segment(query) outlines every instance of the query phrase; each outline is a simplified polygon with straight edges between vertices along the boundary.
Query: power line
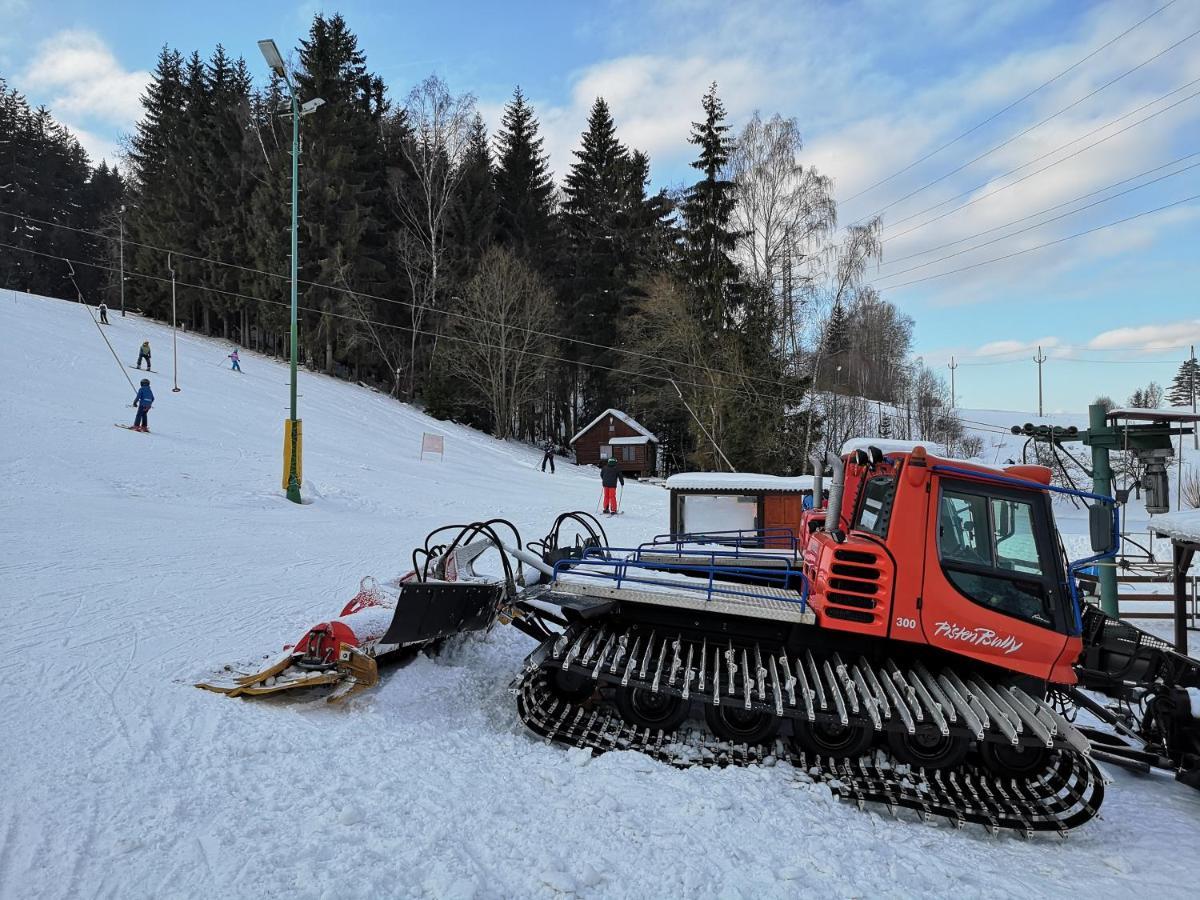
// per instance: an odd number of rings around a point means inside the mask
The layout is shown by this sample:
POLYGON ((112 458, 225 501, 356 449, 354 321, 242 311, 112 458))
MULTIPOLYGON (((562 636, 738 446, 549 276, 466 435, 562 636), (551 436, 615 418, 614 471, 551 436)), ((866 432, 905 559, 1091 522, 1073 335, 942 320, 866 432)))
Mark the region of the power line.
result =
MULTIPOLYGON (((753 400, 766 399, 793 404, 798 398, 762 393, 752 393, 738 388, 689 381, 590 362, 568 360, 562 357, 514 347, 504 347, 516 353, 561 363, 575 363, 587 367, 670 383, 674 382, 705 390, 715 390, 740 396, 753 400)), ((434 337, 439 339, 493 349, 501 349, 498 345, 450 334, 439 333, 396 323, 386 323, 360 316, 354 316, 306 306, 297 306, 301 310, 340 319, 434 337)), ((244 300, 290 308, 290 302, 277 301, 233 291, 180 281, 175 282, 179 286, 244 300)), ((117 270, 111 266, 66 257, 0 241, 0 247, 111 272, 117 270)), ((130 270, 129 275, 162 283, 170 283, 170 278, 130 270)), ((783 382, 769 382, 777 387, 788 387, 783 382)), ((620 353, 618 348, 608 348, 620 353)))
POLYGON ((1178 0, 1171 0, 1068 67, 992 115, 920 158, 856 193, 842 202, 848 203, 924 162, 993 121, 1072 71, 1174 4, 1178 0))
MULTIPOLYGON (((1068 206, 1111 189, 1200 155, 1200 150, 1178 158, 1146 171, 1019 218, 953 241, 882 263, 883 266, 893 265, 938 251, 1017 224, 1063 207, 1068 206)), ((1198 162, 1131 188, 1065 214, 1072 215, 1097 205, 1149 186, 1200 166, 1198 162)), ((1023 229, 996 240, 1001 240, 1022 233, 1028 229, 1023 229)), ((1039 223, 1033 227, 1040 227, 1056 220, 1062 216, 1039 223)), ((977 249, 986 244, 981 244, 969 249, 977 249)))
POLYGON ((1197 163, 1170 175, 1166 175, 1140 186, 1129 189, 1043 221, 975 245, 911 267, 879 276, 883 279, 891 278, 924 268, 938 263, 1020 235, 1084 211, 1173 176, 1200 165, 1197 163))
MULTIPOLYGON (((499 322, 449 309, 436 311, 456 318, 513 330, 560 341, 604 350, 608 350, 667 364, 761 382, 772 386, 783 386, 781 382, 760 376, 732 372, 634 350, 617 348, 586 340, 499 322)), ((290 281, 290 276, 173 249, 125 239, 124 243, 193 260, 231 268, 276 279, 290 281)), ((352 288, 301 280, 299 284, 360 298, 418 309, 417 304, 409 301, 361 292, 352 288)), ((104 233, 0 209, 0 215, 113 241, 118 239, 104 233)), ((205 290, 215 290, 210 288, 199 288, 205 290)), ((569 363, 577 361, 564 360, 569 363)))
MULTIPOLYGON (((1153 113, 1079 149, 1070 154, 1020 178, 894 235, 882 239, 885 244, 925 227, 954 213, 994 196, 1071 159, 1132 129, 1176 107, 1200 94, 1200 89, 1153 113)), ((1108 128, 1133 115, 1200 83, 1200 77, 1138 107, 1011 170, 954 196, 934 204, 921 211, 900 219, 888 226, 892 228, 960 199, 968 196, 996 180, 1006 178, 1033 164, 1059 153, 1074 144, 1108 128)))
POLYGON ((994 258, 958 268, 893 285, 887 286, 885 290, 893 290, 963 272, 1046 248, 1149 215, 1169 209, 1200 198, 1200 194, 1196 194, 1168 204, 1070 235, 994 258))
POLYGON ((1191 33, 1085 95, 1065 106, 1031 126, 962 164, 903 196, 880 208, 868 218, 874 218, 894 206, 934 186, 1028 134, 1089 99, 1200 34, 1200 28, 1191 33))

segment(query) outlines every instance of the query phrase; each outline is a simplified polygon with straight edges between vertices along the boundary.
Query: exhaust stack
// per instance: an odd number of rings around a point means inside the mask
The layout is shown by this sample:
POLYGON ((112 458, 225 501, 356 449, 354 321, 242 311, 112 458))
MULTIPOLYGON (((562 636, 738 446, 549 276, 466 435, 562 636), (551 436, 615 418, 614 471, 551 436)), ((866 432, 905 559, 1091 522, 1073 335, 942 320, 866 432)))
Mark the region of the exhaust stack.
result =
POLYGON ((838 529, 843 498, 844 482, 844 465, 839 455, 826 451, 825 460, 831 467, 833 471, 828 505, 825 520, 825 529, 827 533, 834 534, 838 529))
POLYGON ((818 451, 813 451, 810 455, 810 460, 813 466, 813 508, 817 509, 821 508, 823 501, 823 486, 824 478, 823 474, 825 462, 824 454, 818 451))

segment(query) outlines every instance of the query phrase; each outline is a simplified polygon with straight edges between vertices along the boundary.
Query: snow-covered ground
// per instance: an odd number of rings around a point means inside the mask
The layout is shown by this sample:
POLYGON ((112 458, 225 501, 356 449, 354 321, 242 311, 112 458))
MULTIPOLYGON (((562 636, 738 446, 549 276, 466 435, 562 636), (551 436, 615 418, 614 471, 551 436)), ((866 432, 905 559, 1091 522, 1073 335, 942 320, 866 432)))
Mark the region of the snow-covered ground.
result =
MULTIPOLYGON (((664 897, 1195 895, 1195 849, 1200 843, 1200 795, 1161 776, 1140 779, 1116 770, 1101 817, 1063 841, 1020 839, 903 820, 838 804, 825 788, 798 786, 787 768, 680 772, 631 753, 591 757, 546 745, 519 727, 507 686, 532 642, 504 627, 443 657, 388 671, 379 687, 338 707, 292 699, 243 703, 194 689, 192 681, 221 663, 277 650, 311 621, 340 608, 365 574, 388 577, 407 569, 409 551, 436 525, 504 514, 536 538, 560 509, 597 507, 597 474, 565 464, 554 477, 537 472, 538 452, 428 418, 371 391, 304 372, 301 377, 306 506, 288 504, 279 490, 280 451, 287 400, 287 367, 246 352, 241 376, 227 370, 227 344, 181 335, 178 395, 171 392, 170 330, 115 313, 107 333, 126 363, 146 338, 155 350, 151 436, 112 427, 132 420, 129 387, 83 307, 0 292, 0 607, 7 637, 0 661, 0 763, 6 795, 0 807, 0 897, 525 897, 554 895, 664 897), (423 431, 446 435, 446 460, 417 459, 423 431)), ((659 487, 629 484, 623 496, 627 515, 606 522, 615 541, 628 542, 667 528, 667 494, 659 487)))

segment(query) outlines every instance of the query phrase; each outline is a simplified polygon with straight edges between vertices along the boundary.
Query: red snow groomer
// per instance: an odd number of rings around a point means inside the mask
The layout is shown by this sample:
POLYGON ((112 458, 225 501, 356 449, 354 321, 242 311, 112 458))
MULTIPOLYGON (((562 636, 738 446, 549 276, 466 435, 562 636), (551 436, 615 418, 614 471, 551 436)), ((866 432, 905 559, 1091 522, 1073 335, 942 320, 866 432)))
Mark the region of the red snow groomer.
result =
POLYGON ((284 676, 288 687, 312 684, 313 671, 356 686, 376 676, 355 654, 371 659, 398 648, 426 645, 498 622, 513 624, 540 642, 514 683, 519 715, 530 729, 552 741, 596 750, 635 749, 675 765, 724 765, 789 760, 801 778, 823 780, 839 797, 1023 832, 1068 830, 1094 817, 1103 799, 1104 781, 1093 755, 1137 766, 1196 767, 1200 730, 1177 702, 1180 691, 1200 685, 1200 665, 1152 637, 1083 604, 1076 578, 1081 567, 1113 554, 1116 531, 1113 499, 1072 491, 1091 502, 1093 556, 1068 563, 1054 521, 1048 470, 1033 465, 998 469, 910 450, 885 453, 874 447, 816 461, 833 472, 828 506, 808 512, 783 547, 778 534, 665 535, 635 547, 612 547, 596 519, 584 513, 562 514, 544 539, 523 546, 514 528, 496 521, 463 527, 451 542, 438 545, 436 531, 414 555, 414 571, 398 586, 387 629, 376 641, 347 642, 328 632, 252 678, 260 685, 284 676), (1146 714, 1123 728, 1137 746, 1108 743, 1094 753, 1089 731, 1072 723, 1078 705, 1098 705, 1077 690, 1080 684, 1141 705, 1146 714), (477 575, 472 565, 486 549, 498 552, 499 572, 477 575), (567 526, 578 528, 571 543, 560 540, 567 526))

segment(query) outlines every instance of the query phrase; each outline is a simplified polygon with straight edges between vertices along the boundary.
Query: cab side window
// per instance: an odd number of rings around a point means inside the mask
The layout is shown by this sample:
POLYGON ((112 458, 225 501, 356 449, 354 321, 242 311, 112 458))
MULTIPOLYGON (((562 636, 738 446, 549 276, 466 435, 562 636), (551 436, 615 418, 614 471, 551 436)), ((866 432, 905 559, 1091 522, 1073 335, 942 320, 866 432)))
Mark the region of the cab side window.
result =
POLYGON ((939 507, 938 546, 944 572, 952 584, 971 600, 1000 612, 1047 626, 1052 623, 1050 600, 1035 538, 1033 506, 1026 501, 948 490, 943 490, 939 507))

